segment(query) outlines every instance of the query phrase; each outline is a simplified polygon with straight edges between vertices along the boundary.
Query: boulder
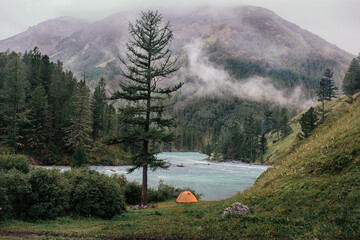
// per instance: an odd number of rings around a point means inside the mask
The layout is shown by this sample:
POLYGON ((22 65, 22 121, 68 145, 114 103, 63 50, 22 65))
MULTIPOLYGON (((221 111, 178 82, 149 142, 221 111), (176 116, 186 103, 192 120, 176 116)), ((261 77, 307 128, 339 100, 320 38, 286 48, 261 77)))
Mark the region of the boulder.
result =
POLYGON ((237 202, 235 202, 235 203, 225 209, 224 210, 220 217, 223 219, 226 215, 239 215, 243 216, 247 215, 251 213, 249 208, 245 205, 241 203, 237 202))
POLYGON ((149 206, 147 205, 138 205, 131 207, 131 209, 136 210, 145 209, 152 208, 156 208, 158 207, 157 204, 150 204, 149 206))

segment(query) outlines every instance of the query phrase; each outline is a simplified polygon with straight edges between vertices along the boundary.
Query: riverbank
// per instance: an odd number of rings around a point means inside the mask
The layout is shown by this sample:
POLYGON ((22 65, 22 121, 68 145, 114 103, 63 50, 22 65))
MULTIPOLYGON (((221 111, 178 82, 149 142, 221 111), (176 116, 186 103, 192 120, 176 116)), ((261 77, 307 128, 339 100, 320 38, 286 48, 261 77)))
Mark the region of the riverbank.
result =
POLYGON ((250 165, 265 166, 270 167, 274 167, 273 165, 264 163, 255 162, 249 163, 251 162, 244 162, 239 160, 227 159, 217 159, 209 157, 208 158, 204 158, 203 160, 214 163, 233 163, 246 164, 252 166, 250 165))

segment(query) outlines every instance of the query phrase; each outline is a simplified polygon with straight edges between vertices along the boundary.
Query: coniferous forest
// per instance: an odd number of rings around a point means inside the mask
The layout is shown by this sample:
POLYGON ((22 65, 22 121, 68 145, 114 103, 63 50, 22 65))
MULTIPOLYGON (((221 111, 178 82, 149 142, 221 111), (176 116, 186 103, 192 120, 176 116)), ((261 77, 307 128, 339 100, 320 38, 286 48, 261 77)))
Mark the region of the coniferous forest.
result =
POLYGON ((101 148, 101 140, 118 130, 117 117, 114 106, 106 103, 105 79, 101 79, 93 94, 85 83, 85 79, 77 80, 71 71, 64 70, 61 62, 52 63, 47 55, 42 55, 36 47, 32 50, 23 54, 8 51, 0 53, 1 125, 1 145, 12 153, 24 153, 29 155, 40 164, 67 164, 78 147, 82 147, 88 150, 94 158, 94 163, 113 164, 119 164, 118 156, 114 155, 117 151, 101 148), (96 151, 103 151, 102 158, 96 157, 96 151))
MULTIPOLYGON (((76 79, 71 71, 64 70, 61 62, 52 63, 47 55, 42 55, 37 47, 30 51, 23 54, 8 51, 0 53, 1 121, 1 144, 8 152, 29 154, 36 163, 50 165, 67 164, 71 163, 71 157, 79 147, 85 148, 91 163, 109 165, 126 164, 127 155, 131 154, 131 150, 128 146, 119 144, 115 146, 108 147, 103 144, 107 139, 119 134, 123 130, 121 118, 108 96, 105 78, 101 79, 93 91, 86 84, 86 74, 80 79, 76 79)), ((225 97, 195 96, 192 101, 184 106, 176 105, 168 110, 168 114, 175 116, 174 142, 159 147, 159 151, 199 151, 219 159, 233 159, 251 162, 261 158, 266 150, 266 134, 273 130, 276 134, 277 140, 289 134, 288 120, 293 114, 288 110, 269 103, 260 103, 234 98, 225 97)), ((182 96, 176 95, 176 100, 182 96)))

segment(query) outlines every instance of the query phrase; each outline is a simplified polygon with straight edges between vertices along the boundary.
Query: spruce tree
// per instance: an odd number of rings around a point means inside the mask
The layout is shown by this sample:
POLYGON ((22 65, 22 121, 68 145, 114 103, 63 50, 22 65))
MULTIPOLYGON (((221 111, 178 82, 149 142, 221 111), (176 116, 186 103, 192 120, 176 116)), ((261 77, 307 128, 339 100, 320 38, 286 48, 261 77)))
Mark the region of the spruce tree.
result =
POLYGON ((86 85, 84 80, 81 80, 78 84, 77 90, 74 96, 69 100, 68 113, 68 126, 66 126, 64 130, 66 135, 65 135, 64 139, 66 147, 70 150, 75 150, 81 143, 83 147, 89 147, 85 144, 88 143, 90 139, 92 119, 91 117, 90 94, 90 90, 86 85))
POLYGON ((26 139, 28 143, 29 147, 32 151, 34 153, 39 156, 46 154, 49 142, 49 138, 51 131, 50 121, 49 108, 46 95, 43 86, 39 85, 31 94, 31 98, 28 105, 29 112, 28 117, 28 125, 26 130, 27 134, 26 139))
POLYGON ((345 94, 352 100, 352 95, 360 91, 360 54, 358 57, 354 58, 351 62, 347 71, 344 78, 342 89, 345 94))
POLYGON ((303 114, 299 120, 300 126, 301 124, 301 129, 305 138, 309 136, 310 132, 311 132, 316 128, 316 124, 317 120, 318 120, 316 115, 315 110, 312 106, 307 112, 303 114))
POLYGON ((286 109, 284 107, 281 111, 280 129, 281 137, 283 138, 290 134, 292 131, 292 130, 289 124, 289 120, 286 109))
POLYGON ((1 114, 3 117, 5 122, 4 129, 5 134, 2 144, 8 144, 11 148, 15 154, 18 150, 21 145, 22 147, 22 138, 23 138, 21 130, 22 125, 26 122, 27 113, 25 105, 25 90, 28 86, 28 83, 25 77, 25 66, 18 55, 13 52, 6 67, 6 73, 3 87, 1 93, 4 99, 3 105, 1 109, 1 114))
POLYGON ((104 78, 101 78, 99 83, 98 85, 95 89, 92 100, 92 115, 93 119, 92 124, 92 136, 93 140, 95 140, 99 138, 102 132, 103 134, 105 127, 106 101, 105 103, 106 95, 105 82, 104 78))
POLYGON ((23 60, 26 64, 28 68, 27 69, 27 77, 29 81, 30 85, 30 89, 33 91, 36 88, 41 84, 40 77, 40 72, 41 60, 42 56, 40 51, 39 51, 38 47, 35 47, 34 49, 27 53, 25 53, 23 60))
POLYGON ((336 94, 337 88, 334 84, 333 80, 332 79, 333 73, 330 69, 326 69, 320 82, 320 84, 316 92, 317 92, 318 100, 319 101, 322 103, 322 116, 321 121, 324 121, 325 117, 325 103, 326 101, 330 101, 332 98, 336 97, 336 94))
POLYGON ((148 168, 155 170, 158 168, 167 168, 166 161, 157 158, 155 154, 158 153, 160 143, 172 141, 172 135, 168 130, 172 125, 173 119, 164 117, 164 111, 167 106, 170 94, 178 90, 182 85, 182 83, 169 86, 160 82, 179 69, 177 63, 177 59, 173 59, 171 50, 167 46, 173 38, 173 33, 169 22, 163 23, 161 14, 153 11, 142 12, 140 19, 137 19, 135 24, 129 23, 130 40, 126 45, 127 52, 125 60, 119 57, 124 67, 122 70, 125 81, 120 83, 121 90, 114 93, 111 99, 123 99, 127 100, 127 104, 119 109, 122 116, 122 124, 126 125, 127 131, 121 133, 119 137, 109 143, 125 142, 131 145, 133 151, 132 160, 133 167, 130 171, 141 167, 143 171, 142 181, 141 204, 147 206, 147 176, 148 168))

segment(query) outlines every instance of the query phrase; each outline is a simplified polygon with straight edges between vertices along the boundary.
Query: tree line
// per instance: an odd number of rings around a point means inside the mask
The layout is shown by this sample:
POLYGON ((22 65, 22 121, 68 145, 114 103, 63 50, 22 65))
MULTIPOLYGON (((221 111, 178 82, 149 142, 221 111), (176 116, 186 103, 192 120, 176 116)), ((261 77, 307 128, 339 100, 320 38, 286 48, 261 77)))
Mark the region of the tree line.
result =
MULTIPOLYGON (((312 107, 303 114, 301 116, 299 120, 301 127, 302 132, 297 135, 297 138, 300 139, 307 138, 314 129, 320 124, 325 121, 325 114, 328 112, 325 108, 325 102, 330 101, 338 96, 338 89, 335 84, 332 78, 333 77, 333 73, 331 69, 326 69, 323 74, 323 76, 316 91, 319 103, 321 101, 321 106, 320 111, 321 117, 319 120, 317 111, 312 107)), ((349 66, 344 78, 342 88, 343 93, 347 96, 348 100, 346 101, 351 104, 353 103, 353 95, 360 92, 360 56, 353 58, 349 66)))
POLYGON ((63 161, 64 156, 70 156, 78 147, 93 148, 103 138, 112 134, 118 128, 116 111, 114 107, 106 102, 105 80, 101 79, 93 94, 85 83, 85 79, 77 80, 71 71, 65 71, 61 62, 54 63, 50 61, 49 57, 40 53, 39 49, 35 47, 34 49, 23 54, 8 51, 0 53, 0 135, 1 145, 6 146, 11 153, 25 152, 47 164, 54 164, 63 161))
POLYGON ((219 160, 224 159, 240 160, 248 162, 253 162, 263 156, 267 148, 267 144, 266 133, 273 132, 276 136, 275 142, 291 133, 291 129, 289 125, 289 120, 297 112, 268 103, 262 103, 245 100, 234 97, 220 97, 204 96, 192 98, 192 101, 183 106, 179 105, 171 110, 176 117, 176 121, 175 138, 171 146, 165 146, 164 150, 183 151, 200 151, 219 160))

